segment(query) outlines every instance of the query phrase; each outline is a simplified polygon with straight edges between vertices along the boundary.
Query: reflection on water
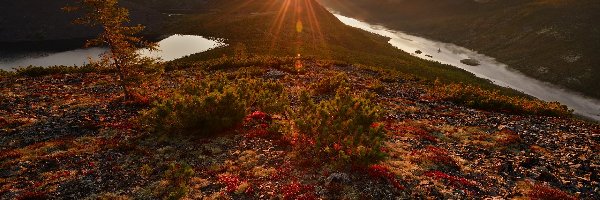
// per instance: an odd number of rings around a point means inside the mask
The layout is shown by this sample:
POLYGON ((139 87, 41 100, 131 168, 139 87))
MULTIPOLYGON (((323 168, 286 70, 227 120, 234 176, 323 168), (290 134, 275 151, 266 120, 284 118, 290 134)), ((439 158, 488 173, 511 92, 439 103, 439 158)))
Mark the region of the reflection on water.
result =
MULTIPOLYGON (((107 50, 104 48, 90 48, 86 49, 78 49, 64 52, 54 53, 50 53, 46 55, 30 56, 26 56, 19 58, 2 58, 0 61, 0 69, 11 70, 9 69, 20 67, 33 65, 34 66, 47 66, 62 65, 71 66, 75 65, 79 66, 89 62, 89 58, 98 59, 100 54, 107 50)), ((173 35, 158 42, 159 46, 159 51, 150 52, 146 50, 140 50, 141 54, 149 57, 160 58, 165 61, 169 61, 189 55, 205 51, 226 45, 221 41, 208 39, 200 36, 188 35, 173 35)))
POLYGON ((456 45, 429 40, 424 38, 406 34, 402 32, 390 30, 382 26, 369 24, 352 18, 337 14, 334 11, 334 15, 345 24, 354 27, 390 38, 389 43, 395 47, 409 53, 418 51, 423 52, 418 54, 414 53, 412 55, 423 59, 435 61, 445 64, 452 65, 470 72, 481 78, 487 79, 500 86, 512 88, 543 100, 548 101, 557 101, 565 105, 574 110, 576 114, 592 119, 596 121, 600 121, 600 101, 595 99, 585 97, 574 92, 563 89, 548 83, 531 78, 514 70, 509 69, 507 65, 497 62, 495 59, 456 45), (460 61, 466 59, 473 59, 479 61, 480 65, 476 66, 466 65, 460 61))
POLYGON ((103 48, 89 48, 87 49, 79 49, 57 53, 28 55, 20 58, 5 58, 2 60, 0 60, 0 69, 8 70, 19 67, 24 66, 44 66, 67 65, 65 66, 81 65, 85 63, 89 63, 89 58, 97 59, 99 55, 106 50, 103 48))
POLYGON ((201 36, 187 35, 174 35, 169 37, 158 42, 159 48, 160 51, 156 51, 150 52, 146 50, 142 50, 141 53, 143 55, 156 58, 160 58, 165 61, 169 61, 189 55, 196 53, 203 52, 215 48, 224 46, 225 44, 221 41, 207 39, 201 36))

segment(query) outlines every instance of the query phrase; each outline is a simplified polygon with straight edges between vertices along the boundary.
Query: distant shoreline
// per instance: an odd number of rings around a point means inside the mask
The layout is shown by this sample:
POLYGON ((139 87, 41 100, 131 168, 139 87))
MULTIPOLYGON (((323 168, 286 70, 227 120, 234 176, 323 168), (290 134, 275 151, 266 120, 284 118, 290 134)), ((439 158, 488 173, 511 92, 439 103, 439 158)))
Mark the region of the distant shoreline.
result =
MULTIPOLYGON (((68 39, 45 40, 35 41, 26 41, 4 42, 0 42, 0 57, 11 57, 25 53, 30 52, 55 52, 66 51, 80 48, 84 46, 86 41, 93 38, 72 38, 68 39)), ((168 34, 144 34, 142 35, 146 40, 153 41, 159 41, 165 38, 168 34)))

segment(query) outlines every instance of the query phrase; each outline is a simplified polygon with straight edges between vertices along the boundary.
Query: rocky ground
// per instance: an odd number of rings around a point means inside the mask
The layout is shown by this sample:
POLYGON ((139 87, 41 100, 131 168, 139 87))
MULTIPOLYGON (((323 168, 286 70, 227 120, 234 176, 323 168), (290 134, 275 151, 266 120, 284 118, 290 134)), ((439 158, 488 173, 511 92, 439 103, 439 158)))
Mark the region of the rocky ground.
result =
MULTIPOLYGON (((148 102, 125 102, 112 75, 95 73, 55 75, 40 77, 10 77, 0 79, 0 199, 77 199, 116 198, 151 199, 181 196, 191 199, 407 199, 415 198, 442 199, 492 198, 499 199, 517 198, 532 199, 600 199, 600 154, 600 125, 570 118, 516 115, 472 109, 434 98, 429 93, 429 84, 407 76, 385 76, 379 71, 361 67, 338 64, 326 64, 306 59, 303 64, 306 72, 298 73, 282 70, 279 66, 257 67, 253 76, 281 81, 290 89, 307 88, 312 83, 335 74, 346 73, 354 90, 369 91, 376 94, 374 101, 387 112, 382 122, 387 128, 386 148, 388 157, 380 163, 364 169, 337 171, 322 165, 302 161, 308 156, 297 153, 292 145, 278 136, 258 134, 252 124, 262 120, 267 122, 287 119, 259 112, 249 115, 241 126, 221 136, 205 138, 173 137, 148 133, 138 122, 139 112, 149 108, 148 102)), ((192 68, 164 73, 162 85, 148 86, 153 91, 167 91, 188 79, 201 79, 201 70, 192 68)), ((224 73, 237 73, 230 69, 224 73)))

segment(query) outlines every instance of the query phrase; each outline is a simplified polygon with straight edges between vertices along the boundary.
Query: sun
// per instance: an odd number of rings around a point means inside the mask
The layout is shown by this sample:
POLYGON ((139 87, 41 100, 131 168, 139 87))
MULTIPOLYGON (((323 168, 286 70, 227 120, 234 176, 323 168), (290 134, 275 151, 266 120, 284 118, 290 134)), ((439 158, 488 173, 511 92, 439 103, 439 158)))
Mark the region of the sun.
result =
POLYGON ((321 25, 323 21, 317 17, 323 14, 316 11, 321 7, 315 0, 243 0, 226 12, 235 13, 245 10, 249 13, 256 13, 267 14, 273 17, 269 19, 268 29, 264 30, 267 39, 270 43, 269 52, 275 52, 282 48, 282 41, 284 45, 290 45, 298 50, 294 55, 300 54, 302 50, 308 47, 314 49, 328 49, 321 25))

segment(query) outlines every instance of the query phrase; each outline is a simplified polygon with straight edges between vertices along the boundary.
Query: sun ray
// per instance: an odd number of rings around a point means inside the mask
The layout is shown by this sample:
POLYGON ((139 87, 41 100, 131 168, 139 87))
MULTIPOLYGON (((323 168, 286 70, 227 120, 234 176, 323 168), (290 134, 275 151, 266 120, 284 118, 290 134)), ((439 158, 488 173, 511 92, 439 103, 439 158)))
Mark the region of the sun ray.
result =
POLYGON ((322 26, 323 21, 317 15, 318 6, 315 6, 316 0, 245 0, 240 2, 236 2, 232 9, 226 11, 227 16, 241 12, 246 9, 250 9, 254 10, 258 13, 273 14, 272 21, 266 33, 266 40, 271 44, 269 50, 272 53, 281 48, 295 48, 297 55, 306 49, 327 50, 327 43, 323 33, 322 26), (282 44, 283 40, 291 40, 287 46, 278 46, 282 44))
POLYGON ((279 39, 279 34, 281 34, 281 30, 285 21, 290 6, 292 2, 292 0, 284 0, 284 1, 277 14, 270 30, 270 34, 274 37, 272 39, 271 50, 273 50, 274 49, 279 39))
POLYGON ((324 47, 326 46, 325 38, 320 25, 319 20, 316 15, 315 8, 313 5, 313 0, 305 0, 307 8, 309 20, 308 20, 312 27, 314 27, 313 30, 313 34, 315 35, 316 39, 320 41, 321 42, 321 46, 324 47))

